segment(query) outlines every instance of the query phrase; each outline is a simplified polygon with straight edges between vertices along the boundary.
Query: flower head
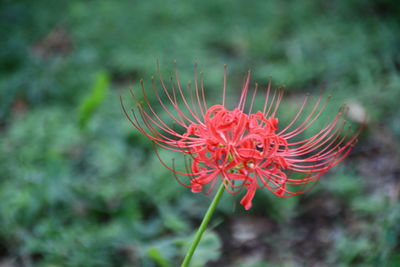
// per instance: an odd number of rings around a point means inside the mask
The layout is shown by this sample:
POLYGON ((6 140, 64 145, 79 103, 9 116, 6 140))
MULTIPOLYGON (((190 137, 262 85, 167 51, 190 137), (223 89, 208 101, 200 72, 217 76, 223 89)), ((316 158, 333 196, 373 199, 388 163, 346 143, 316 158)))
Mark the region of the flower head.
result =
POLYGON ((328 102, 323 102, 321 97, 315 102, 308 113, 304 111, 309 107, 309 99, 307 95, 291 122, 281 129, 278 125, 277 111, 283 96, 283 90, 276 90, 271 94, 271 81, 266 87, 263 108, 252 113, 258 86, 256 83, 251 100, 247 101, 250 84, 250 71, 245 79, 238 103, 235 108, 229 109, 225 106, 227 70, 225 65, 223 93, 221 104, 208 106, 206 100, 203 79, 197 80, 197 66, 195 66, 194 89, 189 85, 187 91, 182 88, 177 72, 168 90, 158 68, 158 74, 162 90, 160 94, 156 87, 155 79, 152 78, 152 89, 161 109, 174 123, 174 127, 167 124, 152 105, 146 93, 143 80, 141 83, 142 93, 140 97, 131 90, 132 95, 137 105, 129 114, 123 104, 124 112, 134 127, 152 141, 156 145, 184 155, 186 171, 178 171, 174 166, 170 167, 159 157, 162 164, 174 173, 175 177, 182 175, 189 177, 190 181, 186 184, 177 179, 181 184, 191 189, 194 193, 203 192, 207 186, 209 193, 218 181, 222 182, 230 193, 235 194, 245 188, 246 192, 240 202, 246 210, 250 209, 257 189, 266 188, 279 197, 288 197, 304 193, 309 190, 321 176, 347 156, 354 145, 361 130, 352 134, 344 119, 346 108, 342 106, 333 119, 310 137, 301 140, 302 134, 319 119, 328 102))

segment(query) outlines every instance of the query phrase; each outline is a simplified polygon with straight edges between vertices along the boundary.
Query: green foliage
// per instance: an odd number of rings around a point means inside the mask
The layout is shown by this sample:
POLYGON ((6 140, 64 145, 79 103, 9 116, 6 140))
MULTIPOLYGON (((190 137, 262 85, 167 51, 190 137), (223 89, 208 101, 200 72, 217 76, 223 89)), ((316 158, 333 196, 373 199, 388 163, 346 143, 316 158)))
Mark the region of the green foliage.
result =
POLYGON ((79 107, 79 126, 84 127, 94 112, 104 100, 106 96, 110 81, 109 82, 109 77, 106 72, 102 71, 102 72, 97 73, 92 89, 90 93, 81 103, 79 107))
MULTIPOLYGON (((216 260, 220 257, 220 253, 221 243, 219 237, 213 232, 205 232, 194 254, 193 258, 191 262, 191 266, 198 267, 205 266, 206 263, 211 260, 216 260)), ((185 253, 193 237, 191 235, 186 241, 187 246, 184 246, 185 249, 183 250, 185 253)))
MULTIPOLYGON (((355 151, 356 157, 326 177, 307 196, 284 199, 275 198, 266 190, 256 194, 252 211, 244 212, 238 203, 243 195, 225 196, 211 226, 215 231, 207 232, 194 256, 193 266, 205 266, 221 257, 228 266, 309 266, 314 264, 338 266, 398 266, 399 261, 400 212, 396 171, 400 132, 398 100, 400 95, 398 3, 390 0, 288 1, 180 1, 62 1, 56 5, 53 1, 3 1, 0 5, 0 152, 0 245, 1 263, 11 260, 22 266, 178 266, 193 233, 212 196, 197 195, 180 186, 170 172, 161 166, 150 142, 131 126, 123 113, 119 100, 120 94, 130 109, 128 88, 140 90, 139 79, 143 77, 150 100, 165 123, 173 124, 159 106, 151 92, 151 75, 156 75, 156 60, 160 61, 162 75, 167 81, 173 70, 172 62, 175 58, 182 84, 193 82, 193 61, 199 62, 199 70, 204 72, 206 93, 211 103, 219 101, 222 83, 223 64, 229 64, 227 102, 234 107, 245 73, 251 68, 252 81, 258 81, 262 89, 272 74, 274 88, 284 86, 286 93, 279 112, 280 126, 292 119, 306 93, 312 93, 312 103, 325 87, 333 96, 321 120, 305 132, 306 136, 322 127, 328 119, 333 117, 342 101, 358 102, 369 115, 371 122, 355 151), (250 244, 240 244, 232 238, 232 226, 239 215, 263 221, 263 229, 250 244), (262 259, 246 262, 241 259, 261 250, 262 259), (285 240, 293 241, 295 245, 288 245, 285 240)), ((159 148, 158 154, 170 165, 175 154, 159 148)), ((174 167, 185 170, 184 162, 177 160, 174 167)), ((264 97, 257 97, 256 106, 263 105, 264 97)), ((313 108, 307 105, 305 114, 313 108)))
POLYGON ((163 267, 167 267, 171 266, 165 258, 161 255, 160 251, 155 248, 152 248, 148 250, 148 253, 149 257, 150 257, 161 266, 163 267))

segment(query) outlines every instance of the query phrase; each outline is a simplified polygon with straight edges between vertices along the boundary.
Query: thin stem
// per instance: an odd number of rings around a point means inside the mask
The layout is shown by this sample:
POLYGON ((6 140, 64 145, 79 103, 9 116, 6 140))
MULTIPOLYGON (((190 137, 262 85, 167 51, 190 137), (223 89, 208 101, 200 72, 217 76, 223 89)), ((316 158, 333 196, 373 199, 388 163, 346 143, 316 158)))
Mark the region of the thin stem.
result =
POLYGON ((197 231, 193 241, 187 253, 181 266, 182 267, 188 267, 192 257, 200 241, 202 236, 205 231, 210 220, 218 204, 221 197, 222 197, 224 190, 225 192, 225 187, 224 182, 222 182, 215 196, 206 213, 200 226, 197 231))

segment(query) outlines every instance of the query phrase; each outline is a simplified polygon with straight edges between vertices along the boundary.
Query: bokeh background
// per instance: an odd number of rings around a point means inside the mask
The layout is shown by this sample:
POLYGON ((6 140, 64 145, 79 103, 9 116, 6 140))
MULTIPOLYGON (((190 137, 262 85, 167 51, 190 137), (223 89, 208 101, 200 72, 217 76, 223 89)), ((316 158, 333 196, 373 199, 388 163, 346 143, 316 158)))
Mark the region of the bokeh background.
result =
MULTIPOLYGON (((324 177, 311 193, 288 199, 278 199, 266 190, 258 192, 252 209, 245 212, 239 204, 240 196, 225 195, 194 258, 193 266, 400 266, 399 144, 400 130, 400 6, 396 0, 370 0, 234 1, 222 0, 184 1, 180 0, 126 1, 20 1, 2 0, 0 7, 0 266, 177 266, 213 195, 194 194, 179 185, 169 171, 162 167, 154 153, 152 145, 131 126, 123 114, 119 100, 121 95, 129 102, 128 88, 137 89, 142 77, 149 86, 151 75, 156 75, 156 60, 160 62, 162 74, 173 74, 173 60, 177 60, 177 66, 183 83, 193 80, 193 63, 198 62, 200 71, 204 71, 207 94, 219 96, 223 82, 223 64, 229 64, 229 99, 233 104, 248 68, 252 70, 252 79, 265 86, 272 75, 274 88, 284 86, 286 94, 280 113, 289 118, 307 92, 317 96, 323 91, 334 95, 327 115, 334 114, 341 102, 346 101, 351 108, 349 119, 356 128, 367 113, 369 120, 357 146, 347 160, 324 177)), ((163 156, 170 157, 166 151, 160 151, 163 156)))

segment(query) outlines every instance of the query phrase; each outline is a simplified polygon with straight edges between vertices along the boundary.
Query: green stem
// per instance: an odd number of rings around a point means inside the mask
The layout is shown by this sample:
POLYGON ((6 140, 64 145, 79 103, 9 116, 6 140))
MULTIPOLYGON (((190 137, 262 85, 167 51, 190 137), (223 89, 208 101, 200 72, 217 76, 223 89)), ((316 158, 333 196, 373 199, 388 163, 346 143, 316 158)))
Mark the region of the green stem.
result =
POLYGON ((225 189, 224 182, 222 182, 215 196, 206 213, 200 226, 197 231, 193 241, 187 253, 181 266, 182 267, 188 267, 190 263, 192 257, 200 241, 203 234, 206 229, 209 222, 218 204, 220 199, 222 196, 225 189))

